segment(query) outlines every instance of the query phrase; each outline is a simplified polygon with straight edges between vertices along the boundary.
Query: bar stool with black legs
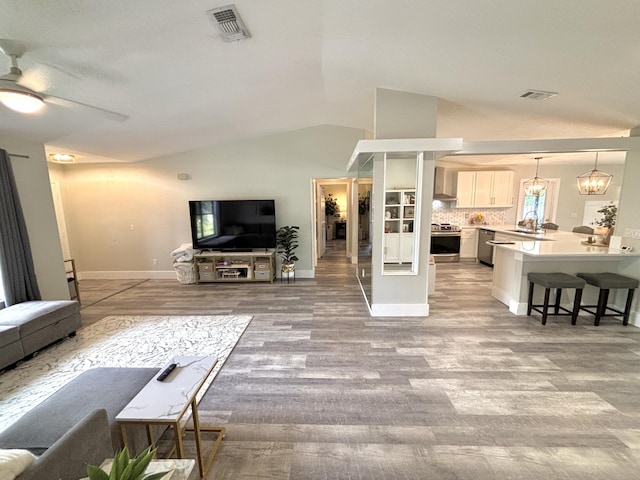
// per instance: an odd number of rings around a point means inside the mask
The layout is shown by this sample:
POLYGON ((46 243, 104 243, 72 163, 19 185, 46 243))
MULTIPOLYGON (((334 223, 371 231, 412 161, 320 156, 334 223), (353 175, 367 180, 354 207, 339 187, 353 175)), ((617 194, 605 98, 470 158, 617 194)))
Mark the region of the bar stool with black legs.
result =
POLYGON ((577 273, 576 275, 585 280, 589 284, 599 288, 599 296, 597 305, 583 305, 581 309, 595 315, 594 325, 598 326, 602 317, 609 316, 623 316, 623 326, 628 325, 632 302, 635 290, 639 286, 640 280, 609 272, 603 272, 601 273, 577 273), (607 305, 610 291, 612 289, 628 289, 626 303, 624 311, 619 310, 613 307, 607 305), (605 313, 609 311, 614 313, 605 313))
POLYGON ((556 289, 555 301, 553 307, 553 315, 559 316, 564 315, 570 315, 572 319, 571 323, 575 326, 578 316, 583 289, 586 284, 585 280, 569 274, 557 272, 553 273, 546 273, 530 272, 527 277, 529 282, 527 313, 530 317, 532 310, 542 314, 542 325, 546 325, 549 306, 550 293, 551 289, 556 289), (573 309, 569 310, 560 305, 562 290, 566 288, 572 288, 576 290, 574 298, 573 309), (542 285, 545 288, 543 304, 533 305, 534 284, 542 285))

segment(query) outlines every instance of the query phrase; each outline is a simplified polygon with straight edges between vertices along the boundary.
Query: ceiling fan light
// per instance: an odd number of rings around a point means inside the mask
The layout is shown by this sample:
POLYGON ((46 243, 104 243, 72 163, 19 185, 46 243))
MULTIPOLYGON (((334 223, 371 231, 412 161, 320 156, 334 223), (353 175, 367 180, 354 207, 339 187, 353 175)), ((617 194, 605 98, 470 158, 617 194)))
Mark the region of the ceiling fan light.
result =
POLYGON ((0 89, 0 102, 12 110, 22 113, 33 113, 38 111, 44 107, 44 101, 39 96, 29 93, 4 89, 0 89))

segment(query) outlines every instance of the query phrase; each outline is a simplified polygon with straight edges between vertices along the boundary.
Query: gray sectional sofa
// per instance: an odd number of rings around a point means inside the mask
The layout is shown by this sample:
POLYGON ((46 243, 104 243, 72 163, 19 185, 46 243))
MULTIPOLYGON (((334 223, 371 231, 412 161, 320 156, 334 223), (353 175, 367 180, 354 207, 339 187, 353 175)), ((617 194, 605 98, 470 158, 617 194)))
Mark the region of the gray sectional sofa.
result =
MULTIPOLYGON (((121 448, 115 417, 129 402, 160 370, 155 368, 95 368, 84 372, 24 415, 0 434, 0 449, 26 449, 38 456, 34 463, 15 480, 76 480, 86 476, 86 464, 99 465, 121 448)), ((145 430, 141 428, 128 434, 129 443, 136 445, 131 449, 136 453, 147 447, 145 430)))
POLYGON ((0 310, 0 369, 10 366, 36 352, 40 349, 56 341, 74 333, 81 326, 80 309, 79 302, 67 300, 47 301, 28 301, 13 305, 0 310))

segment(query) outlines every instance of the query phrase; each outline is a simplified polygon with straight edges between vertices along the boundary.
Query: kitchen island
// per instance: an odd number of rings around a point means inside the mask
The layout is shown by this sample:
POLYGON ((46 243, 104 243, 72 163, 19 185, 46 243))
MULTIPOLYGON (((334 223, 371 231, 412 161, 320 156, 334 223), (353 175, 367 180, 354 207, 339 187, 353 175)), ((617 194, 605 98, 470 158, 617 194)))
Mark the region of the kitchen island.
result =
MULTIPOLYGON (((513 232, 517 227, 485 227, 496 232, 496 243, 494 243, 494 262, 492 296, 508 306, 509 311, 517 315, 526 315, 527 307, 528 286, 527 273, 532 272, 561 272, 571 274, 579 272, 613 272, 620 273, 633 262, 637 262, 640 256, 637 252, 627 252, 605 246, 584 244, 590 235, 559 231, 548 231, 544 233, 530 234, 513 232)), ((584 293, 583 304, 596 304, 597 290, 587 288, 584 293)), ((541 303, 542 292, 538 291, 539 298, 534 298, 534 303, 541 303)), ((562 304, 569 305, 572 300, 563 297, 562 304)))

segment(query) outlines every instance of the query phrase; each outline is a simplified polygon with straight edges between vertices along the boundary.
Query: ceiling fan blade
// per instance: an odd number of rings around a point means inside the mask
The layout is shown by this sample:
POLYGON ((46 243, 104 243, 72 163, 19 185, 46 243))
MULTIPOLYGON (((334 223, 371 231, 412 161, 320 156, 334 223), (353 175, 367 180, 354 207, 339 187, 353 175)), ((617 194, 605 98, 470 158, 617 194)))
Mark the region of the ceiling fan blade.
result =
POLYGON ((129 116, 102 108, 76 101, 50 95, 42 95, 43 100, 48 103, 70 108, 80 106, 84 108, 90 109, 110 120, 119 122, 123 122, 129 119, 129 116))

